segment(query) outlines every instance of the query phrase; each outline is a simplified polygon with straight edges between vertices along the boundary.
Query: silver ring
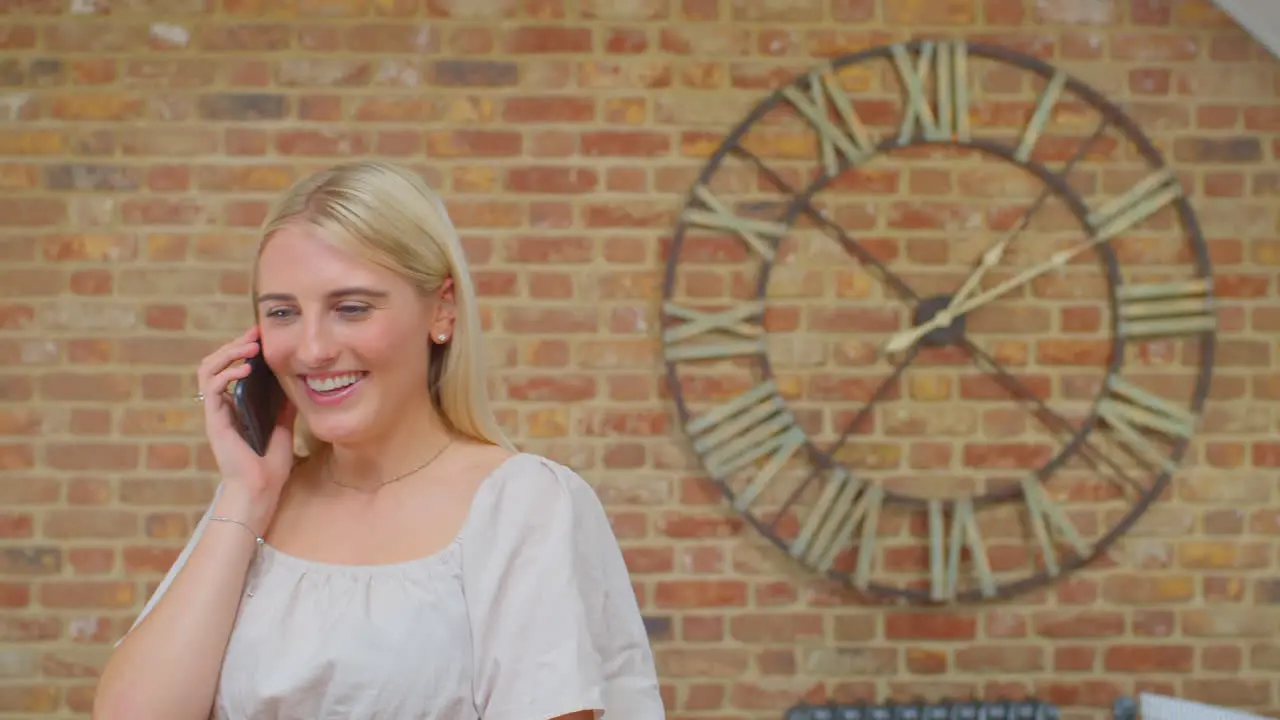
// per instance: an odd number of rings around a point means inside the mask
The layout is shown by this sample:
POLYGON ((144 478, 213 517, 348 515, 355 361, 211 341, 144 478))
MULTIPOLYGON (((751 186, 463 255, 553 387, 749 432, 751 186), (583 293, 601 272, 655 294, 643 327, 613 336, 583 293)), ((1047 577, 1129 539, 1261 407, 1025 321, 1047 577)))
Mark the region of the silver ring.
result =
POLYGON ((201 403, 205 401, 205 397, 202 393, 198 393, 192 398, 194 402, 201 403))

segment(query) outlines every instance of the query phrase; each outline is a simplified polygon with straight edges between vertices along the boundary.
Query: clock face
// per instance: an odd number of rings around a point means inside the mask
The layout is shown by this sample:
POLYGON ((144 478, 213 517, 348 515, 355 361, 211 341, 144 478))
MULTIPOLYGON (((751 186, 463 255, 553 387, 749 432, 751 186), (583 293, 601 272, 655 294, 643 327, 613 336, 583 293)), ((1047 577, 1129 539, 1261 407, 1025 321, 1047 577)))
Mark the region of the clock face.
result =
POLYGON ((763 99, 724 139, 703 143, 709 158, 693 185, 669 246, 662 309, 662 348, 675 407, 701 467, 746 521, 805 567, 870 592, 927 602, 975 601, 1027 590, 1092 562, 1131 562, 1105 553, 1163 493, 1192 436, 1209 384, 1215 322, 1208 252, 1179 180, 1133 119, 1091 87, 1039 59, 998 47, 935 40, 878 47, 815 68, 763 99))

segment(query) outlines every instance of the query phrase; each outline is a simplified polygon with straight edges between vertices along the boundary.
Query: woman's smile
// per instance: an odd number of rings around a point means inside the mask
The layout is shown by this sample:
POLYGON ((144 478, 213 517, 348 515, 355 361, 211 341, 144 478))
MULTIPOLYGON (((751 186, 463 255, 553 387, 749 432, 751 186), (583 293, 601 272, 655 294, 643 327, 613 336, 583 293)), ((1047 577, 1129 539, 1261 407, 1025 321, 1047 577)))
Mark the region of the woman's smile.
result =
POLYGON ((343 371, 345 372, 308 374, 301 377, 307 391, 306 395, 312 402, 318 405, 329 406, 340 404, 352 396, 369 373, 362 371, 343 371))

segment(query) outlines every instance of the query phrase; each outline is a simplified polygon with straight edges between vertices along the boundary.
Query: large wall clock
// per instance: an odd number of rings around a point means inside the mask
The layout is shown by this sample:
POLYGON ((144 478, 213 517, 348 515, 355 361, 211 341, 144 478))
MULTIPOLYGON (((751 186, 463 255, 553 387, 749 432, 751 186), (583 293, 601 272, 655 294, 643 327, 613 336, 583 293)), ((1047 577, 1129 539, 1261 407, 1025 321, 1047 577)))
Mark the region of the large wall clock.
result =
POLYGON ((1092 563, 1144 561, 1105 554, 1163 494, 1186 451, 1209 388, 1215 323, 1209 255, 1182 182, 1124 105, 1054 65, 1010 48, 938 39, 875 47, 817 66, 764 97, 721 139, 690 134, 686 147, 709 158, 693 184, 668 248, 660 332, 670 391, 693 453, 737 514, 805 568, 871 593, 932 603, 976 601, 1026 591, 1092 563))

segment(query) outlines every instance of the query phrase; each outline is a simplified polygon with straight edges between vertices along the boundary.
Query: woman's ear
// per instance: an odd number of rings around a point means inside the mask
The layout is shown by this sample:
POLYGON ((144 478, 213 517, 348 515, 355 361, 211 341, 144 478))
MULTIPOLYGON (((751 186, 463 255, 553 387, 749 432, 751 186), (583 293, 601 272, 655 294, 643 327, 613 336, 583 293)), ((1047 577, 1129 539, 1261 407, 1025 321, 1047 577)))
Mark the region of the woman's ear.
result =
POLYGON ((452 277, 445 279, 437 293, 433 304, 433 315, 431 327, 432 341, 441 344, 445 344, 452 338, 456 313, 454 286, 452 277))

